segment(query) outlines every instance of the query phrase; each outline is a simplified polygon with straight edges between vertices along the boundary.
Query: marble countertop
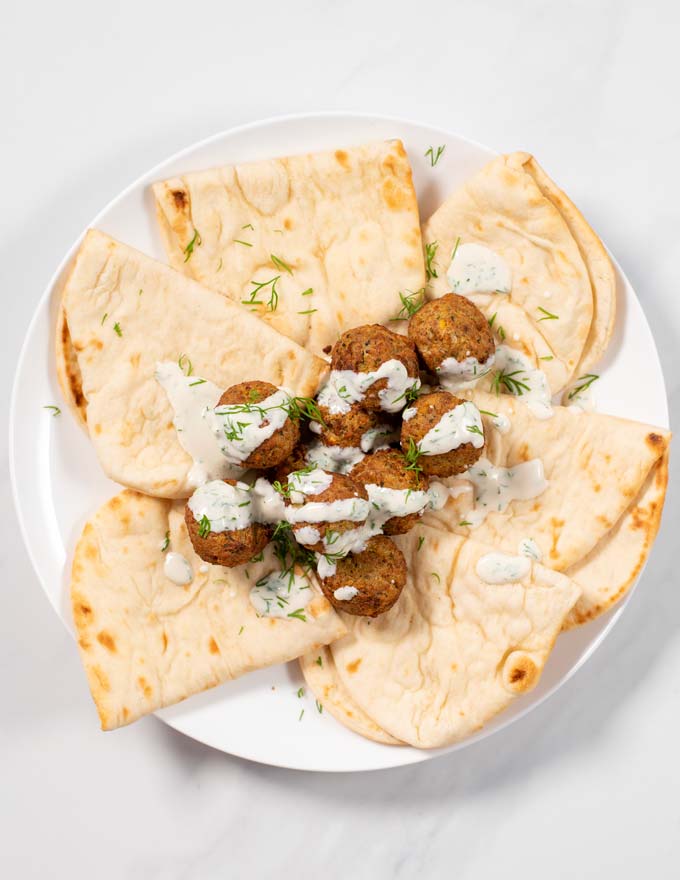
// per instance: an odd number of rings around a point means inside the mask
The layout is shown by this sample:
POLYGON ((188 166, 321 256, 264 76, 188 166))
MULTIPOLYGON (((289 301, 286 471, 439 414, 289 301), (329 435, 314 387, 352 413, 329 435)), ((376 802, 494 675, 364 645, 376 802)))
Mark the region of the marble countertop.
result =
MULTIPOLYGON (((680 73, 676 36, 680 13, 673 2, 481 2, 462 5, 433 0, 427 4, 347 2, 230 3, 97 4, 68 0, 58 4, 15 4, 4 12, 0 56, 4 212, 0 215, 2 284, 1 411, 6 420, 14 364, 35 303, 66 249, 97 210, 138 174, 187 143, 242 122, 286 112, 328 109, 371 111, 433 122, 499 149, 529 148, 573 197, 623 265, 640 297, 658 344, 675 421, 680 414, 680 311, 677 270, 680 261, 680 128, 676 96, 680 73)), ((678 465, 674 460, 662 533, 641 584, 622 619, 592 660, 551 700, 498 736, 426 764, 391 771, 337 776, 293 772, 251 764, 194 744, 152 717, 109 736, 99 733, 73 643, 43 596, 23 548, 12 508, 3 429, 0 561, 4 578, 0 597, 0 802, 3 876, 188 880, 223 877, 385 877, 527 878, 676 877, 680 850, 678 727, 680 720, 680 586, 677 567, 678 465)))

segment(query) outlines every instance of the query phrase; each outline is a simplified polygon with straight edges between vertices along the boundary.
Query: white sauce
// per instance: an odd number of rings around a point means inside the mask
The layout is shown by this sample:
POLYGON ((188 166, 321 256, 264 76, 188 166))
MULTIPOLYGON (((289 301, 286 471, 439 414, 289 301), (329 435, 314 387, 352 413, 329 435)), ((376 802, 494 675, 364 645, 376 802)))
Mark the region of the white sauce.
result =
POLYGON ((408 407, 403 411, 402 416, 402 421, 406 422, 414 418, 417 414, 417 409, 414 407, 408 407))
POLYGON ((257 522, 273 524, 286 519, 286 506, 283 497, 277 492, 266 478, 261 477, 256 480, 252 490, 253 504, 253 517, 257 522))
POLYGON ((362 498, 344 498, 329 502, 308 502, 300 506, 286 508, 286 519, 290 524, 305 523, 331 523, 346 520, 353 522, 362 522, 366 520, 369 510, 369 502, 362 498))
POLYGON ((339 601, 349 601, 353 599, 359 593, 358 589, 352 586, 345 586, 336 589, 333 594, 335 599, 339 601))
POLYGON ((360 450, 364 453, 368 453, 375 450, 376 448, 381 447, 399 439, 400 432, 389 425, 379 425, 374 428, 370 429, 363 434, 360 443, 360 450))
POLYGON ((443 388, 452 392, 472 388, 476 382, 490 371, 495 361, 495 355, 491 354, 487 360, 480 363, 474 356, 468 356, 461 362, 452 357, 446 358, 436 369, 440 383, 443 388))
POLYGON ((188 501, 188 505, 196 521, 200 522, 203 517, 207 517, 212 532, 220 532, 240 530, 248 527, 253 521, 253 506, 250 488, 247 484, 239 482, 235 486, 220 480, 207 482, 197 489, 188 501))
POLYGON ((295 612, 301 612, 312 599, 313 593, 310 582, 302 573, 294 572, 279 572, 275 571, 260 579, 250 591, 249 595, 250 601, 259 616, 296 619, 290 616, 295 612))
POLYGON ((477 292, 493 292, 506 294, 510 293, 512 285, 512 276, 509 266, 501 256, 489 248, 475 243, 458 244, 447 272, 447 278, 453 292, 465 295, 477 292))
POLYGON ((538 562, 542 561, 543 554, 535 541, 530 538, 523 538, 518 545, 518 552, 520 556, 524 556, 538 562))
POLYGON ((478 559, 475 568, 477 575, 488 584, 498 585, 520 581, 530 574, 532 565, 531 560, 524 556, 513 556, 501 553, 492 552, 484 555, 478 559))
POLYGON ((272 437, 275 432, 283 427, 288 417, 287 405, 291 396, 285 389, 280 389, 260 402, 248 404, 232 404, 219 406, 208 410, 204 416, 211 428, 223 455, 231 464, 240 465, 266 440, 272 437))
POLYGON ((298 543, 307 546, 312 546, 316 544, 322 539, 319 530, 311 526, 304 526, 296 531, 295 536, 298 543))
POLYGON ((504 512, 512 501, 533 499, 543 493, 548 486, 544 473, 542 459, 534 459, 521 463, 509 468, 496 466, 485 458, 481 458, 478 462, 466 471, 464 477, 475 486, 474 510, 465 513, 465 519, 473 528, 481 524, 489 512, 504 512))
POLYGON ((361 373, 348 370, 332 370, 327 383, 322 389, 317 398, 320 406, 327 408, 332 415, 349 413, 352 405, 363 400, 368 389, 376 382, 382 379, 387 379, 387 387, 378 392, 382 410, 389 412, 397 412, 404 408, 405 402, 405 392, 413 387, 420 388, 420 378, 409 376, 405 367, 398 359, 390 359, 384 363, 375 371, 361 373))
POLYGON ((324 579, 333 575, 336 573, 337 567, 336 561, 320 553, 316 553, 317 567, 317 573, 320 578, 324 579))
MULTIPOLYGON (((518 395, 535 417, 542 420, 552 417, 553 413, 551 402, 551 394, 547 379, 544 373, 533 366, 524 354, 505 345, 499 345, 496 350, 496 369, 503 372, 507 375, 512 374, 512 380, 523 383, 528 388, 520 387, 521 394, 518 395)), ((501 384, 501 390, 508 391, 507 386, 501 384)))
POLYGON ((470 444, 477 449, 482 448, 484 444, 483 426, 481 416, 477 407, 468 400, 445 412, 438 423, 432 428, 427 433, 418 444, 419 451, 424 455, 440 455, 451 451, 465 444, 470 444))
POLYGON ((316 440, 308 447, 305 457, 308 462, 315 463, 323 470, 345 474, 349 473, 355 465, 365 457, 361 449, 352 447, 327 446, 316 440))
POLYGON ((194 462, 189 474, 189 481, 194 487, 209 480, 240 476, 242 469, 235 469, 222 455, 206 416, 216 405, 222 393, 221 389, 213 383, 195 376, 186 376, 176 362, 161 362, 156 365, 155 378, 163 388, 174 411, 173 423, 176 429, 179 442, 183 449, 190 455, 194 462))
POLYGON ((164 573, 167 578, 177 585, 185 585, 190 583, 193 579, 193 571, 191 566, 187 559, 179 553, 170 550, 166 555, 164 561, 164 573))
POLYGON ((491 419, 493 425, 500 434, 504 435, 508 433, 511 427, 511 420, 504 414, 496 414, 491 419))
POLYGON ((292 503, 300 504, 304 503, 304 497, 309 496, 318 495, 330 487, 333 479, 333 475, 317 467, 308 473, 304 472, 293 472, 288 475, 287 481, 292 503))

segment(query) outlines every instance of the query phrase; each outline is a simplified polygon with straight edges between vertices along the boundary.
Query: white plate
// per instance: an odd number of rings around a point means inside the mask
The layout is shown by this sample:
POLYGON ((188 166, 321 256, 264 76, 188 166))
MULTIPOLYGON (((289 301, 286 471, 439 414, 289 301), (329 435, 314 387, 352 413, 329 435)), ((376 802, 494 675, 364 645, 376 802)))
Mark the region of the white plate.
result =
MULTIPOLYGON (((375 769, 415 763, 467 745, 512 723, 557 690, 592 654, 622 613, 625 602, 597 620, 561 636, 537 687, 476 736, 445 750, 427 751, 378 745, 349 732, 326 714, 318 714, 312 695, 298 699, 295 692, 303 682, 296 663, 258 671, 158 713, 159 717, 174 728, 219 750, 264 763, 298 769, 337 771, 375 769)), ((55 375, 53 336, 61 281, 79 242, 75 242, 48 286, 29 328, 17 369, 10 418, 10 461, 16 507, 29 555, 44 589, 58 614, 72 632, 68 595, 70 553, 87 516, 120 488, 102 475, 90 443, 62 402, 55 375), (55 419, 43 405, 63 405, 63 414, 55 419)), ((400 137, 411 158, 422 218, 428 217, 444 197, 495 155, 491 150, 453 134, 408 121, 346 114, 319 114, 268 120, 222 133, 180 152, 142 176, 106 207, 90 224, 159 259, 165 260, 148 186, 152 180, 217 165, 356 144, 372 139, 400 137), (446 144, 445 152, 434 169, 424 155, 428 147, 446 144)), ((636 295, 622 272, 618 270, 619 313, 615 332, 596 391, 599 410, 663 426, 668 424, 665 388, 654 342, 636 295)))

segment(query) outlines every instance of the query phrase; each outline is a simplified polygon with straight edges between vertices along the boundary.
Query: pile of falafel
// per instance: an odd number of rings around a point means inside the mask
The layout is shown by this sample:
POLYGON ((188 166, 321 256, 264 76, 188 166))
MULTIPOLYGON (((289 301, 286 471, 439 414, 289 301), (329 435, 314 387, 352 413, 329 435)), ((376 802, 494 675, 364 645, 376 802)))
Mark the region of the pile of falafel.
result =
MULTIPOLYGON (((413 384, 398 414, 383 412, 380 392, 387 387, 387 379, 377 379, 347 412, 335 414, 321 404, 313 408, 313 419, 292 416, 243 461, 243 467, 269 480, 288 506, 300 499, 287 487, 291 473, 311 470, 308 450, 314 443, 332 449, 360 449, 366 433, 388 425, 396 441, 366 454, 345 473, 331 472, 329 485, 311 498, 316 502, 332 503, 344 499, 368 499, 367 485, 399 490, 427 491, 430 477, 444 478, 463 473, 481 457, 484 447, 466 443, 439 454, 425 454, 418 445, 444 415, 465 401, 438 385, 441 364, 475 359, 487 372, 494 360, 495 341, 487 319, 468 298, 451 293, 413 308, 406 335, 400 335, 379 324, 361 326, 342 333, 330 352, 331 371, 374 372, 391 359, 401 362, 413 384), (403 420, 403 409, 408 406, 408 420, 403 420)), ((372 618, 389 610, 398 599, 408 577, 404 555, 389 537, 409 532, 417 523, 422 512, 387 519, 381 533, 369 538, 361 550, 333 560, 318 579, 325 596, 337 610, 372 618)), ((196 554, 208 563, 231 567, 249 563, 276 535, 288 530, 303 549, 301 556, 293 553, 293 564, 318 558, 328 552, 329 537, 357 528, 357 521, 270 524, 254 521, 244 529, 214 532, 198 522, 187 503, 184 519, 196 554)), ((267 382, 246 381, 226 389, 217 406, 259 403, 279 390, 267 382)))

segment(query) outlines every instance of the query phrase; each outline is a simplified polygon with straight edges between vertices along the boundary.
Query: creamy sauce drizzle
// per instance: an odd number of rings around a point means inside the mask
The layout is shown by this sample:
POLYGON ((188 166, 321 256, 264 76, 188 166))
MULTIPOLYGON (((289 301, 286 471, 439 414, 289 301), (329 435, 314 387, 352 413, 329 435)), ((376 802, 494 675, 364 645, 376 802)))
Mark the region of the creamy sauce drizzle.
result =
POLYGON ((306 460, 311 463, 316 463, 319 468, 336 473, 348 474, 356 464, 365 457, 361 449, 354 447, 327 446, 318 441, 314 441, 307 449, 305 456, 306 460))
POLYGON ((511 427, 511 422, 508 416, 504 414, 497 414, 490 418, 492 423, 500 435, 504 435, 508 433, 511 427))
POLYGON ((409 376, 405 367, 398 359, 391 359, 383 363, 376 371, 360 373, 348 370, 332 370, 327 383, 318 394, 318 404, 327 408, 332 415, 349 413, 352 405, 363 400, 368 389, 376 382, 382 379, 387 379, 387 387, 378 392, 382 410, 389 412, 397 412, 404 408, 405 402, 405 393, 408 389, 421 387, 419 378, 409 376))
POLYGON ((209 480, 240 476, 242 469, 236 469, 224 458, 216 441, 211 427, 206 419, 206 414, 216 406, 222 392, 215 383, 192 376, 186 376, 175 362, 161 362, 156 365, 155 378, 163 388, 174 411, 173 423, 176 429, 179 443, 194 461, 188 477, 191 485, 197 486, 209 480))
POLYGON ((482 458, 464 474, 464 478, 472 482, 475 488, 474 501, 474 509, 465 514, 465 519, 473 528, 481 525, 489 512, 504 512, 512 501, 533 499, 543 493, 549 485, 544 475, 542 459, 533 459, 508 468, 493 465, 488 459, 482 458))
POLYGON ((447 272, 447 277, 453 292, 464 295, 477 292, 493 292, 506 294, 510 293, 512 285, 512 276, 509 266, 501 256, 489 248, 478 243, 458 244, 447 272))
POLYGON ((358 589, 352 586, 344 586, 334 590, 334 598, 339 601, 350 601, 359 593, 358 589))
POLYGON ((164 561, 164 573, 167 578, 177 585, 188 585, 193 579, 193 571, 191 565, 185 557, 179 553, 172 551, 166 553, 164 561))
POLYGON ((297 572, 273 572, 260 579, 250 591, 249 595, 250 601, 259 616, 279 618, 291 618, 295 612, 302 612, 313 597, 313 591, 310 583, 306 576, 297 572))
POLYGON ((231 464, 240 465, 266 440, 272 437, 275 432, 283 427, 288 417, 287 405, 291 396, 285 389, 280 389, 264 400, 256 403, 223 405, 207 410, 205 417, 209 424, 224 456, 231 464))
POLYGON ((209 481, 197 489, 188 501, 188 505, 196 521, 200 522, 204 515, 210 522, 210 531, 217 532, 240 530, 249 526, 253 520, 253 512, 251 491, 248 485, 240 482, 234 485, 220 481, 209 481))
POLYGON ((474 356, 469 356, 460 362, 452 357, 446 358, 435 371, 442 387, 446 390, 453 392, 473 388, 476 382, 490 371, 495 361, 495 355, 491 354, 487 360, 480 363, 474 356))
POLYGON ((480 413, 477 407, 469 401, 465 401, 445 413, 434 427, 429 430, 418 444, 418 448, 423 455, 438 455, 446 453, 458 448, 462 445, 469 444, 478 449, 483 447, 484 443, 483 425, 480 413))
POLYGON ((477 574, 485 583, 497 585, 521 581, 530 574, 532 564, 530 559, 524 556, 514 556, 495 552, 486 554, 478 559, 475 568, 477 574))
MULTIPOLYGON (((499 345, 496 350, 496 369, 502 372, 510 377, 511 382, 520 382, 529 388, 519 387, 522 393, 517 395, 527 406, 531 413, 537 418, 543 420, 553 417, 553 411, 551 403, 551 393, 546 376, 542 371, 534 367, 524 354, 505 345, 499 345)), ((501 390, 508 391, 508 386, 501 383, 501 390)))

